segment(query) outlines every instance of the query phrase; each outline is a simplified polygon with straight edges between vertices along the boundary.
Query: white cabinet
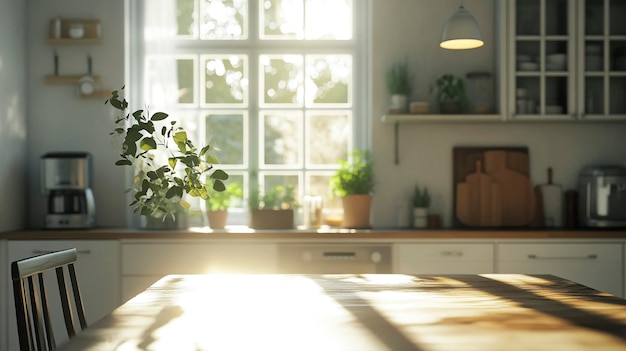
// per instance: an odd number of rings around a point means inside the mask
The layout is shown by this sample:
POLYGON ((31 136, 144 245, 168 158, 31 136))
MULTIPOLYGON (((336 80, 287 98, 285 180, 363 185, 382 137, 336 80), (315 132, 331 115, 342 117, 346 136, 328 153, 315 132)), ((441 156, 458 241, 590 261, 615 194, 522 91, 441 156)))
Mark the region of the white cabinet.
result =
POLYGON ((489 243, 414 243, 409 244, 394 244, 394 273, 415 274, 469 274, 492 273, 494 262, 494 253, 493 244, 489 243))
POLYGON ((131 298, 165 275, 170 274, 230 273, 277 273, 277 245, 273 243, 247 243, 236 241, 218 243, 205 241, 179 240, 163 240, 155 241, 139 240, 137 241, 122 241, 122 298, 124 302, 131 298))
POLYGON ((624 264, 622 256, 622 243, 567 243, 514 243, 497 245, 496 256, 496 273, 547 274, 551 274, 572 280, 595 289, 623 297, 622 285, 624 264))
MULTIPOLYGON (((26 240, 9 240, 7 247, 7 255, 4 266, 6 276, 10 279, 10 262, 24 258, 48 252, 75 247, 78 252, 78 259, 75 266, 86 314, 88 324, 92 324, 120 305, 119 270, 119 246, 117 240, 77 240, 73 241, 57 240, 34 241, 26 240)), ((12 292, 4 295, 2 303, 8 307, 6 317, 8 328, 7 346, 6 350, 19 350, 15 318, 15 311, 12 290, 8 290, 12 292)), ((53 313, 53 327, 58 345, 67 339, 62 314, 60 308, 58 313, 53 313)), ((48 289, 48 300, 50 306, 60 306, 60 301, 58 289, 48 289)), ((56 286, 55 274, 46 276, 48 286, 52 287, 56 286)))
POLYGON ((626 102, 623 98, 626 88, 626 21, 626 3, 622 0, 509 0, 508 5, 508 58, 509 86, 508 115, 517 120, 626 120, 626 102))

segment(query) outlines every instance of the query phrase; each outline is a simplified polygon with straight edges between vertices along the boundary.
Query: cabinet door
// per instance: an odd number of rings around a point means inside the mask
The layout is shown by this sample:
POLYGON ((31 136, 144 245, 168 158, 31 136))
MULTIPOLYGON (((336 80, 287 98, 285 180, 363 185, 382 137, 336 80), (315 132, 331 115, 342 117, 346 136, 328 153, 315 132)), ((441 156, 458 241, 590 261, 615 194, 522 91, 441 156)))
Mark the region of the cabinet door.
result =
POLYGON ((626 99, 623 98, 626 91, 626 20, 626 3, 622 0, 584 0, 578 2, 579 8, 579 21, 578 38, 580 63, 578 73, 580 78, 578 107, 585 119, 596 120, 607 120, 626 119, 626 99))
POLYGON ((204 242, 191 243, 187 240, 183 242, 155 243, 122 243, 122 299, 125 301, 140 292, 165 275, 170 274, 232 273, 277 273, 277 249, 275 244, 210 243, 204 242))
POLYGON ((622 287, 622 244, 551 243, 547 244, 540 244, 504 244, 498 245, 497 256, 496 273, 547 274, 551 274, 565 278, 601 291, 607 292, 619 296, 623 296, 622 287))
POLYGON ((576 65, 575 36, 575 5, 571 0, 511 0, 509 8, 509 46, 510 58, 509 71, 513 73, 510 77, 510 87, 509 112, 515 119, 559 120, 575 118, 575 69, 576 65))
POLYGON ((462 244, 396 244, 394 250, 394 273, 415 274, 468 274, 493 273, 493 244, 462 244))
MULTIPOLYGON (((7 267, 8 274, 10 278, 10 262, 48 252, 75 247, 78 252, 78 259, 75 266, 86 314, 88 325, 92 324, 115 309, 120 303, 118 241, 95 241, 88 240, 66 241, 53 240, 47 241, 8 241, 7 267)), ((9 306, 8 311, 8 350, 19 350, 15 318, 15 310, 12 292, 7 294, 5 303, 9 306)), ((66 333, 61 310, 53 311, 53 327, 57 344, 62 343, 68 339, 66 333)), ((60 298, 57 289, 48 288, 48 299, 50 306, 60 306, 60 298)), ((56 287, 56 276, 52 274, 47 276, 46 284, 50 287, 56 287)))

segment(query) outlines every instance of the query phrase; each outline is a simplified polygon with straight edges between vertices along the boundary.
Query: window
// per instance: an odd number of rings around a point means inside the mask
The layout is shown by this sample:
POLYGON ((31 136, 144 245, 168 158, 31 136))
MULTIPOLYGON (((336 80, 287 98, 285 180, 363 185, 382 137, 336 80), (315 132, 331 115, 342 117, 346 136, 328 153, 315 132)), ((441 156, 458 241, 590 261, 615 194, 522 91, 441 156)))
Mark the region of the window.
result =
POLYGON ((214 146, 222 167, 244 190, 244 197, 236 205, 243 210, 247 208, 246 200, 251 191, 265 192, 273 186, 291 184, 296 187, 299 198, 308 195, 321 195, 329 199, 328 181, 339 163, 365 136, 361 131, 367 124, 360 107, 363 82, 359 80, 362 65, 360 51, 364 46, 356 28, 365 1, 345 0, 146 0, 132 2, 131 81, 132 88, 131 102, 142 101, 152 110, 163 110, 178 118, 188 131, 195 133, 193 140, 199 145, 205 142, 214 146))

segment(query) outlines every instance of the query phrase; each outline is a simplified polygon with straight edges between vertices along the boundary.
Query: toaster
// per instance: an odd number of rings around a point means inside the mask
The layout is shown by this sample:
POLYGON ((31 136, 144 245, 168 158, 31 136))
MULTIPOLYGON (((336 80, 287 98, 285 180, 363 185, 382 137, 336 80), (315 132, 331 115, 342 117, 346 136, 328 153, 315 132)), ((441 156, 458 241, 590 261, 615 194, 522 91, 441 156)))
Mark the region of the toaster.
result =
POLYGON ((579 224, 584 227, 626 227, 626 168, 619 166, 594 166, 584 168, 581 173, 579 179, 579 224))

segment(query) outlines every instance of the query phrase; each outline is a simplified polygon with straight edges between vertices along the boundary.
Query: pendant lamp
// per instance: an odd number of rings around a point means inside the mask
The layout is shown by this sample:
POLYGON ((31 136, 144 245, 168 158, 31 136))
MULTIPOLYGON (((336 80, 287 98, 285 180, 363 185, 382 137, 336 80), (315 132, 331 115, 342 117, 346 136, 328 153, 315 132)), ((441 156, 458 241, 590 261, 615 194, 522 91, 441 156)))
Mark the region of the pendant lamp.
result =
POLYGON ((479 48, 484 45, 483 37, 477 22, 474 18, 463 6, 463 0, 458 10, 449 18, 444 27, 440 47, 445 49, 460 50, 479 48))

